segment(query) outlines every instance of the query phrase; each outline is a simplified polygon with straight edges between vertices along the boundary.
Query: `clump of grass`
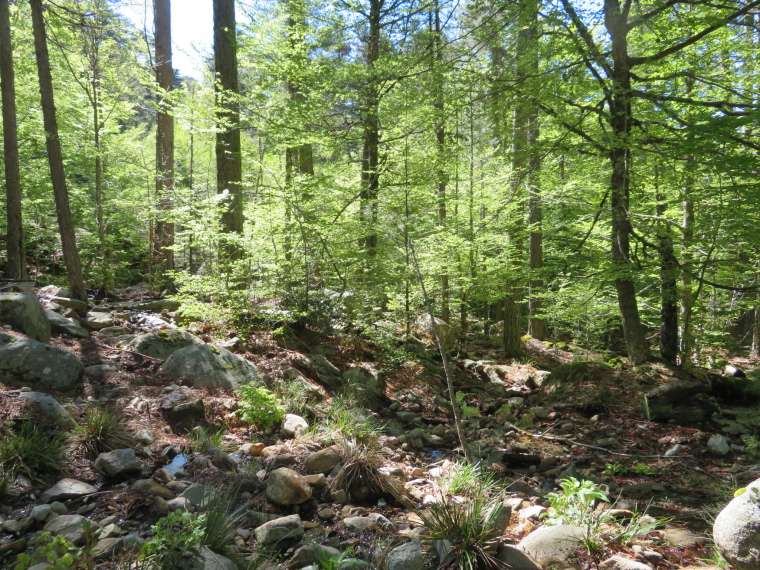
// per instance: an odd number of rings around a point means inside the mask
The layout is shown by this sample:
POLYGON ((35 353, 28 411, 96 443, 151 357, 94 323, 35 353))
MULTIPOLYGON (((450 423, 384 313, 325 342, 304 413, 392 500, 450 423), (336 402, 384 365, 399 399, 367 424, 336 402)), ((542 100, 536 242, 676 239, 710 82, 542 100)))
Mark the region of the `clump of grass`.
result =
POLYGON ((214 497, 214 500, 208 502, 207 507, 202 511, 205 517, 202 527, 204 532, 200 542, 215 552, 225 553, 233 543, 236 532, 247 512, 247 502, 234 508, 234 502, 239 490, 239 485, 228 488, 225 492, 214 497))
POLYGON ((461 494, 470 495, 480 489, 484 484, 492 482, 492 477, 487 474, 483 474, 480 469, 478 464, 462 461, 454 464, 448 469, 444 473, 438 480, 439 487, 442 493, 448 495, 456 495, 461 494))
POLYGON ((439 568, 471 570, 506 568, 504 564, 495 559, 496 550, 504 525, 500 523, 506 514, 501 496, 491 478, 475 476, 472 485, 468 485, 468 493, 464 502, 447 501, 443 496, 440 501, 429 505, 427 510, 418 513, 429 533, 429 539, 433 541, 448 541, 451 548, 440 561, 439 568))
POLYGON ((6 431, 0 440, 0 471, 10 478, 24 476, 35 482, 44 482, 49 477, 63 472, 65 463, 67 438, 63 433, 45 431, 39 426, 28 421, 24 421, 17 431, 6 431))
POLYGON ((86 412, 84 422, 77 425, 75 431, 86 456, 94 457, 101 453, 119 449, 128 448, 134 446, 134 439, 128 431, 121 415, 115 411, 105 408, 90 407, 86 412))
POLYGON ((358 405, 355 399, 344 395, 335 397, 326 410, 326 418, 315 426, 315 435, 328 443, 348 439, 364 442, 377 442, 380 434, 381 426, 374 416, 358 405))
POLYGON ((380 472, 381 463, 379 446, 376 441, 362 442, 352 439, 345 439, 342 444, 342 450, 343 466, 336 476, 333 485, 333 490, 344 490, 349 497, 358 498, 365 494, 370 496, 383 495, 389 495, 405 506, 410 507, 414 504, 400 480, 380 472))

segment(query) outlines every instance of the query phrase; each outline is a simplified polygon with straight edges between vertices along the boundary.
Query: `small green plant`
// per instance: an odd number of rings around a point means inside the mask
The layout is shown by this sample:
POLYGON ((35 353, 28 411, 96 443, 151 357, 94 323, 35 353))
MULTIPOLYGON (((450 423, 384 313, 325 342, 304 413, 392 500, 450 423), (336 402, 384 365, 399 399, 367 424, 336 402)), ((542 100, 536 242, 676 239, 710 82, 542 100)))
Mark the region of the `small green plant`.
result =
POLYGON ((494 558, 496 544, 502 532, 504 525, 498 523, 503 517, 504 507, 501 496, 491 481, 481 479, 479 485, 471 490, 465 502, 460 503, 449 501, 444 498, 428 506, 427 510, 418 513, 429 533, 430 541, 445 540, 451 545, 451 549, 440 562, 439 567, 466 570, 477 570, 481 568, 505 568, 504 564, 494 558))
POLYGON ((610 522, 611 517, 607 511, 595 509, 597 502, 602 501, 609 502, 608 496, 592 481, 586 480, 580 481, 573 477, 560 481, 561 493, 547 493, 552 508, 547 515, 547 525, 562 524, 568 524, 581 527, 584 533, 580 543, 591 554, 598 555, 603 544, 602 535, 603 525, 610 522))
POLYGON ((338 555, 330 557, 323 557, 317 561, 318 568, 322 570, 336 570, 371 566, 368 562, 352 557, 353 555, 352 549, 347 549, 347 550, 338 555))
POLYGON ((10 430, 5 432, 0 440, 0 471, 7 477, 14 478, 22 475, 34 481, 43 482, 49 477, 59 474, 64 470, 66 454, 66 436, 59 432, 46 432, 43 428, 28 421, 24 421, 16 433, 10 430))
POLYGON ((492 480, 491 474, 484 474, 480 469, 478 464, 463 461, 454 463, 440 478, 438 484, 442 493, 448 495, 457 495, 459 494, 470 495, 482 488, 483 486, 490 487, 492 480))
POLYGON ((18 556, 14 570, 25 570, 35 565, 45 563, 47 568, 51 568, 57 570, 64 570, 74 567, 79 549, 59 535, 54 537, 48 531, 34 538, 34 549, 31 554, 23 553, 18 556))
POLYGON ((658 473, 658 469, 644 463, 638 462, 629 469, 633 473, 643 475, 655 475, 658 473))
POLYGON ((325 420, 315 425, 314 430, 315 435, 326 442, 336 442, 345 439, 353 439, 364 443, 376 442, 379 438, 382 427, 374 416, 359 405, 354 398, 346 395, 340 395, 333 398, 332 402, 327 407, 325 420))
POLYGON ((462 413, 462 417, 466 419, 469 418, 477 418, 481 416, 480 411, 478 407, 468 405, 466 399, 466 394, 462 392, 456 392, 455 397, 458 405, 462 413))
POLYGON ((616 461, 611 463, 606 463, 603 472, 603 474, 610 476, 621 475, 626 473, 627 471, 626 467, 616 461))
POLYGON ((274 394, 264 387, 255 384, 252 382, 241 386, 235 391, 239 398, 237 414, 242 420, 249 424, 258 426, 264 430, 268 430, 280 424, 285 414, 285 410, 274 394))
POLYGON ((760 440, 753 434, 745 434, 741 436, 741 440, 746 450, 749 454, 754 456, 758 455, 758 451, 760 448, 760 440))
POLYGON ((123 419, 120 414, 106 408, 90 407, 86 412, 84 422, 76 425, 75 430, 78 439, 87 456, 94 457, 101 453, 119 449, 128 448, 134 446, 134 440, 127 430, 123 419))
POLYGON ((175 511, 157 522, 151 528, 154 534, 152 538, 143 544, 139 560, 146 566, 139 566, 148 570, 181 570, 187 567, 192 560, 198 557, 205 532, 204 528, 207 515, 201 514, 196 515, 186 512, 175 511))
POLYGON ((202 426, 195 426, 190 432, 190 447, 191 451, 204 451, 207 445, 222 448, 224 441, 223 437, 226 432, 226 427, 223 425, 215 429, 208 429, 202 426))

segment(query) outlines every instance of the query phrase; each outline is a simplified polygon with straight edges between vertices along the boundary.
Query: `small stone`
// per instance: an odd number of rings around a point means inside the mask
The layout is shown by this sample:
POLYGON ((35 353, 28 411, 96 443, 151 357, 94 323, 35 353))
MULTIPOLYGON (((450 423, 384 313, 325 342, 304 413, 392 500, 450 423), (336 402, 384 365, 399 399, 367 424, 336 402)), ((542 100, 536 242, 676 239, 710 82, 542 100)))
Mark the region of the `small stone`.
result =
POLYGON ((304 478, 309 485, 320 488, 326 486, 327 482, 325 475, 322 472, 317 474, 313 474, 304 476, 304 478))
POLYGON ((31 518, 38 522, 43 522, 49 517, 52 512, 52 507, 48 504, 44 504, 42 505, 36 505, 32 510, 30 514, 31 518))
POLYGON ((74 479, 67 478, 62 480, 42 494, 41 502, 45 503, 53 501, 75 498, 95 493, 97 489, 91 485, 74 479))
POLYGON ((152 433, 148 430, 139 430, 134 437, 137 442, 143 445, 148 446, 152 445, 155 439, 152 433))
POLYGON ((279 468, 271 472, 267 480, 266 495, 273 502, 283 506, 300 504, 310 499, 312 495, 312 491, 311 487, 305 479, 297 472, 287 468, 279 468))
POLYGON ((376 521, 368 517, 355 516, 343 519, 343 522, 348 530, 355 532, 360 532, 368 530, 380 530, 380 528, 376 521))
POLYGON ((286 414, 283 420, 282 426, 280 431, 280 435, 283 439, 296 437, 308 428, 308 424, 305 419, 295 414, 286 414))
POLYGON ((728 454, 730 451, 730 444, 729 440, 725 436, 716 434, 709 438, 707 443, 707 447, 708 451, 716 455, 722 456, 728 454))
POLYGON ((319 517, 323 520, 329 521, 333 519, 335 515, 334 511, 330 508, 322 508, 317 513, 319 517))
POLYGON ((304 527, 303 523, 298 515, 294 514, 286 517, 281 517, 263 524, 255 529, 254 533, 258 542, 263 545, 268 544, 277 543, 283 540, 300 537, 304 534, 304 527))
POLYGON ((153 496, 162 498, 166 500, 170 500, 174 498, 174 493, 166 487, 150 479, 139 479, 130 486, 130 490, 134 492, 141 492, 153 496))
POLYGON ((134 472, 140 472, 142 465, 132 448, 120 449, 100 454, 94 462, 93 467, 98 471, 112 478, 118 478, 134 472))

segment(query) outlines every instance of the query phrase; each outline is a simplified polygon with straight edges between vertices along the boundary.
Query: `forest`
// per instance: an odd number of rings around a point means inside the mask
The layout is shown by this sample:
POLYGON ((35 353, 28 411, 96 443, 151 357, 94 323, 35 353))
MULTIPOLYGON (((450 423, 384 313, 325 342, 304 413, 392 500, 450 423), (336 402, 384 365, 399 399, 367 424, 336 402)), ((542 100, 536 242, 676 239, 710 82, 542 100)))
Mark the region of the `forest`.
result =
POLYGON ((11 37, 5 37, 3 96, 6 192, 5 273, 50 281, 73 280, 100 292, 144 281, 189 301, 213 301, 215 310, 250 314, 261 300, 280 299, 285 309, 315 311, 327 290, 354 296, 358 307, 389 310, 393 321, 407 327, 424 306, 415 261, 439 316, 464 334, 473 319, 497 324, 506 356, 521 356, 525 333, 541 340, 567 333, 597 348, 617 349, 639 364, 656 355, 668 362, 699 362, 702 347, 760 346, 754 222, 757 94, 756 63, 758 7, 755 2, 563 2, 430 3, 410 1, 241 3, 236 12, 216 1, 216 49, 200 82, 172 73, 170 31, 140 30, 117 14, 118 2, 47 2, 43 7, 61 158, 60 191, 69 203, 68 225, 58 228, 66 204, 54 200, 35 57, 31 10, 27 2, 7 2, 11 37))
POLYGON ((578 569, 661 570, 708 564, 738 570, 758 568, 760 558, 740 552, 747 508, 755 516, 760 474, 760 226, 755 205, 760 199, 760 0, 211 0, 213 46, 192 78, 176 71, 172 16, 192 7, 186 0, 0 0, 0 78, 3 132, 0 309, 0 562, 22 570, 46 560, 56 568, 380 568, 384 570, 578 569), (548 543, 572 543, 556 558, 541 549, 548 543))

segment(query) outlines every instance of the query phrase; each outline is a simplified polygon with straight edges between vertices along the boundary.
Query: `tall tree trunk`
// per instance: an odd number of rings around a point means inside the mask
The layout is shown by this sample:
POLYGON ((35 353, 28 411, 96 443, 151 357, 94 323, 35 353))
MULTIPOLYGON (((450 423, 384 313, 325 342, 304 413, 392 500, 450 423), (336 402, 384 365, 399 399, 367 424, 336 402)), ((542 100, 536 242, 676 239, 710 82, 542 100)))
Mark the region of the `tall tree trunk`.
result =
POLYGON ((361 182, 360 198, 361 202, 360 213, 363 235, 362 243, 367 259, 367 264, 365 268, 365 276, 371 275, 378 244, 377 232, 379 179, 379 109, 380 97, 377 72, 375 65, 379 57, 382 0, 370 0, 368 31, 365 47, 367 78, 364 88, 364 107, 362 111, 363 138, 361 182))
POLYGON ((19 161, 18 154, 17 125, 15 95, 15 79, 13 66, 12 47, 9 12, 9 0, 0 0, 0 82, 2 93, 2 108, 7 217, 7 248, 8 264, 6 269, 8 277, 12 279, 22 279, 27 277, 23 237, 19 161))
MULTIPOLYGON (((543 266, 543 236, 542 225, 543 217, 541 191, 539 176, 541 165, 541 155, 538 145, 540 133, 539 110, 536 104, 532 102, 531 109, 526 109, 527 117, 527 130, 526 143, 528 151, 528 163, 527 176, 529 243, 529 267, 530 273, 528 307, 529 311, 528 332, 533 338, 544 339, 547 334, 547 320, 541 315, 542 307, 543 280, 541 273, 543 266)), ((531 75, 531 79, 538 77, 538 53, 537 49, 538 27, 538 16, 541 0, 532 0, 528 4, 529 12, 526 33, 529 51, 524 55, 529 58, 525 66, 531 75)), ((535 81, 531 81, 529 87, 534 93, 537 88, 535 81)))
POLYGON ((174 72, 172 66, 171 27, 171 0, 154 0, 155 52, 155 71, 157 87, 156 144, 156 198, 158 202, 159 216, 155 228, 155 241, 152 245, 159 272, 174 270, 174 224, 163 219, 165 211, 170 210, 172 203, 171 196, 174 186, 174 121, 171 109, 171 103, 166 100, 173 87, 174 72))
MULTIPOLYGON (((214 56, 217 117, 216 152, 217 178, 217 193, 228 193, 224 206, 225 210, 222 215, 222 232, 242 234, 244 217, 243 211, 241 145, 239 122, 237 51, 235 8, 235 0, 213 0, 214 22, 214 56)), ((223 249, 228 261, 236 260, 242 258, 242 250, 237 244, 226 242, 223 249)))
POLYGON ((62 246, 72 297, 81 300, 87 299, 71 216, 68 193, 63 164, 56 115, 45 27, 41 0, 30 0, 36 58, 39 81, 47 150, 62 246))
POLYGON ((611 165, 610 198, 612 213, 612 256, 619 307, 629 358, 634 365, 648 360, 651 356, 639 314, 633 277, 633 268, 629 257, 631 225, 628 215, 631 159, 630 137, 632 116, 631 73, 627 43, 628 25, 627 18, 631 0, 626 0, 623 10, 618 0, 604 0, 605 25, 612 41, 613 68, 610 79, 613 85, 609 99, 610 125, 614 137, 608 154, 611 165))
MULTIPOLYGON (((438 224, 445 230, 447 215, 447 202, 446 195, 448 179, 448 175, 445 167, 447 155, 446 148, 446 133, 445 110, 443 64, 442 33, 440 18, 440 6, 436 0, 433 9, 433 24, 430 29, 433 34, 433 66, 432 70, 435 81, 436 98, 433 105, 436 113, 436 128, 437 156, 438 166, 436 174, 437 182, 436 194, 438 210, 438 224)), ((445 322, 450 323, 450 288, 448 271, 444 270, 439 276, 441 291, 441 317, 445 322)), ((449 260, 447 255, 444 264, 449 260)))
MULTIPOLYGON (((657 233, 660 259, 660 283, 661 299, 660 322, 660 355, 667 363, 676 364, 678 356, 678 294, 677 285, 678 263, 674 250, 673 242, 669 227, 665 224, 661 224, 657 233)), ((657 188, 656 202, 657 200, 656 212, 659 217, 664 217, 666 213, 666 198, 659 190, 659 163, 655 168, 655 184, 657 188)))

